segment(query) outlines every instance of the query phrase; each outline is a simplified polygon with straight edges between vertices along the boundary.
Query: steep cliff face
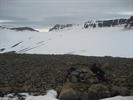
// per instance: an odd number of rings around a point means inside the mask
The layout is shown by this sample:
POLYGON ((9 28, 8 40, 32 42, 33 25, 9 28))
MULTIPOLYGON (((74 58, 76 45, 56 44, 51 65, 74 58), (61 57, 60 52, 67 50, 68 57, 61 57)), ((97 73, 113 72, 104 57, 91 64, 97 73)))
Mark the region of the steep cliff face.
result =
POLYGON ((49 29, 49 31, 59 30, 69 28, 73 26, 73 24, 66 24, 64 25, 60 24, 56 24, 55 26, 49 29))
MULTIPOLYGON (((129 18, 125 19, 127 18, 114 19, 102 20, 91 20, 87 21, 82 25, 80 25, 86 29, 87 28, 94 28, 101 27, 99 28, 106 27, 113 27, 121 25, 125 25, 125 27, 128 27, 133 26, 132 23, 133 23, 132 20, 132 16, 128 19, 129 18)), ((49 31, 56 31, 71 28, 69 27, 74 27, 74 24, 56 24, 55 26, 49 29, 49 31)))
POLYGON ((102 27, 112 27, 120 25, 126 24, 128 19, 114 19, 110 20, 99 20, 95 21, 91 20, 84 23, 84 28, 90 28, 93 27, 91 28, 102 27))
POLYGON ((126 26, 125 24, 125 28, 131 29, 132 27, 133 29, 133 16, 131 16, 127 21, 126 26))

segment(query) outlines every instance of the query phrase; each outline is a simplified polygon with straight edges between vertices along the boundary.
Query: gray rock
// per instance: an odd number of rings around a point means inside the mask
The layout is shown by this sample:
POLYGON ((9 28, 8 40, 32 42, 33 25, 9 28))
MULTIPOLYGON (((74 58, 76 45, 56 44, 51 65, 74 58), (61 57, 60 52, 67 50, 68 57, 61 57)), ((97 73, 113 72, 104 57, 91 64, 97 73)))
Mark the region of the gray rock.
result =
POLYGON ((126 88, 124 87, 112 86, 111 91, 111 95, 113 96, 120 95, 125 96, 130 95, 130 91, 126 88))
POLYGON ((90 100, 95 100, 107 97, 111 96, 110 95, 110 93, 108 87, 102 84, 95 84, 91 85, 91 86, 88 90, 88 92, 90 100))
POLYGON ((75 76, 71 76, 71 82, 73 83, 77 83, 78 82, 78 78, 75 76))
POLYGON ((71 83, 68 83, 64 84, 64 85, 59 95, 59 99, 62 100, 78 100, 78 96, 77 92, 73 89, 71 85, 73 85, 71 83))

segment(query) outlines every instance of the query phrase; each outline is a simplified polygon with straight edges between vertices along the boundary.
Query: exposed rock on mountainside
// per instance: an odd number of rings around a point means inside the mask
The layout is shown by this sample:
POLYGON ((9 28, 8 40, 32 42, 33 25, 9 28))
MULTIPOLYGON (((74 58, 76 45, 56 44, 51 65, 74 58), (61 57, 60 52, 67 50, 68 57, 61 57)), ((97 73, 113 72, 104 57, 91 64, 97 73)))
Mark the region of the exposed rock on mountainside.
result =
POLYGON ((92 28, 99 27, 111 27, 119 25, 126 24, 128 19, 115 19, 111 20, 103 20, 91 21, 93 20, 85 22, 84 24, 84 28, 94 27, 92 28))
POLYGON ((34 31, 38 32, 38 31, 32 28, 28 27, 18 27, 16 28, 10 28, 11 30, 20 31, 34 31))
POLYGON ((133 16, 131 16, 127 21, 126 26, 125 24, 125 28, 131 29, 133 26, 133 16))
MULTIPOLYGON (((132 27, 132 17, 131 15, 130 19, 121 18, 119 19, 103 20, 90 20, 84 23, 83 27, 86 28, 92 28, 101 27, 99 28, 104 27, 114 27, 120 25, 125 25, 125 27, 127 27, 131 25, 132 27)), ((73 24, 68 24, 64 25, 60 24, 56 24, 55 26, 48 30, 50 31, 59 30, 69 28, 73 26, 73 24)))
POLYGON ((1 47, 0 52, 2 52, 6 49, 4 48, 2 48, 1 47))
POLYGON ((40 32, 32 28, 28 27, 17 27, 11 28, 3 26, 0 26, 0 29, 7 29, 17 31, 31 31, 40 32))
POLYGON ((73 24, 65 24, 67 25, 56 24, 55 26, 48 30, 50 31, 63 29, 68 28, 73 26, 73 24))
POLYGON ((6 27, 2 26, 0 26, 0 29, 6 29, 6 27))

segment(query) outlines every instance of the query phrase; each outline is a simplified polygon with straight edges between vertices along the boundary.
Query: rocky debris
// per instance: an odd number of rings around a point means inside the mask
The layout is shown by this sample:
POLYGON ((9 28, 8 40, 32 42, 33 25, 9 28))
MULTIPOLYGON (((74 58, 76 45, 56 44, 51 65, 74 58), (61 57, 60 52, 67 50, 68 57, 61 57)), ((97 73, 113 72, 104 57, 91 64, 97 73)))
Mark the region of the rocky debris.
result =
POLYGON ((107 82, 107 79, 105 77, 105 73, 101 68, 96 65, 96 63, 94 63, 91 67, 90 65, 90 70, 94 73, 99 81, 102 81, 107 82))
POLYGON ((60 24, 56 24, 55 26, 48 30, 50 31, 59 30, 69 28, 73 26, 73 24, 68 24, 64 25, 60 24))
POLYGON ((88 74, 88 70, 86 69, 78 69, 71 67, 72 68, 68 69, 67 73, 66 80, 73 83, 81 82, 85 82, 87 80, 88 76, 87 72, 88 74))
POLYGON ((84 23, 84 28, 90 28, 103 27, 111 27, 119 25, 126 24, 128 19, 115 19, 111 20, 99 20, 95 21, 91 20, 84 23))
POLYGON ((108 97, 119 95, 133 95, 133 82, 132 78, 133 74, 133 59, 131 58, 124 58, 102 57, 88 57, 72 55, 36 55, 16 54, 0 54, 0 94, 19 93, 31 93, 42 94, 46 93, 47 90, 54 89, 58 92, 60 98, 78 99, 79 100, 89 100, 88 98, 95 98, 90 100, 98 100, 96 99, 110 96, 108 97), (105 73, 104 76, 105 78, 109 79, 108 82, 103 81, 99 81, 99 80, 96 75, 90 68, 94 63, 105 73), (94 97, 98 94, 97 98, 94 97))
MULTIPOLYGON (((61 90, 59 94, 59 98, 62 100, 98 100, 98 99, 110 97, 114 96, 123 95, 121 96, 126 96, 131 94, 128 88, 114 85, 111 80, 108 80, 104 77, 106 76, 104 71, 103 71, 101 67, 98 67, 96 63, 94 63, 87 69, 79 68, 81 69, 79 69, 72 67, 69 70, 68 68, 67 75, 66 80, 67 80, 64 84, 62 89, 61 90), (93 79, 94 80, 92 82, 91 79, 93 79), (93 78, 92 77, 93 75, 93 78)), ((105 68, 105 65, 104 66, 105 68)))

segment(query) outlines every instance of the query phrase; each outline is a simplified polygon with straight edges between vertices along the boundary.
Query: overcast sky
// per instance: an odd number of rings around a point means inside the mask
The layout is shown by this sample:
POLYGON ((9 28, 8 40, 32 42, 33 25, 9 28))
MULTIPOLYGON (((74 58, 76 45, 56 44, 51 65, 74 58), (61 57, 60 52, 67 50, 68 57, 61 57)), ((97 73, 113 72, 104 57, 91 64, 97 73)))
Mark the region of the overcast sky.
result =
POLYGON ((42 24, 46 25, 58 23, 72 23, 76 22, 85 21, 90 18, 92 19, 111 18, 129 16, 129 14, 131 15, 133 11, 133 0, 0 0, 0 20, 4 19, 7 20, 13 20, 15 24, 19 23, 26 24, 24 23, 31 24, 42 24))

